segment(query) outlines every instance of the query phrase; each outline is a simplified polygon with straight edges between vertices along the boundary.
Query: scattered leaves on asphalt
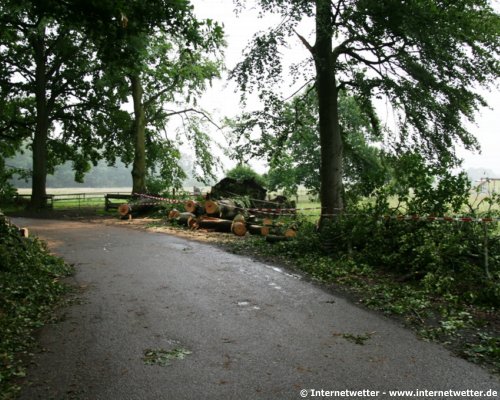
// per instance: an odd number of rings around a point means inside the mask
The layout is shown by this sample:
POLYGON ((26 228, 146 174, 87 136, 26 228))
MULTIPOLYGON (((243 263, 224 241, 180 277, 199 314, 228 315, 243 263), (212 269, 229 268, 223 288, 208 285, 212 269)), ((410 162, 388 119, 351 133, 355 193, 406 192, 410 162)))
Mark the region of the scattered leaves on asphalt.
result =
POLYGON ((164 349, 148 349, 144 350, 144 355, 143 360, 146 365, 155 365, 166 366, 170 365, 171 361, 175 359, 183 359, 192 352, 186 349, 182 348, 177 348, 168 351, 164 349))

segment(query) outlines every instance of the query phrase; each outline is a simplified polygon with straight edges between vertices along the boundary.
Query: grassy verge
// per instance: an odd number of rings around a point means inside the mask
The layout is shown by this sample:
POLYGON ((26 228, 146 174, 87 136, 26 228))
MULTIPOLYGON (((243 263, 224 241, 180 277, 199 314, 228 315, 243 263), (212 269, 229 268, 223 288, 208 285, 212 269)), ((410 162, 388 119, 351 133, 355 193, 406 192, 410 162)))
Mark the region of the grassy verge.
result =
MULTIPOLYGON (((239 254, 251 255, 285 265, 292 269, 304 271, 312 279, 346 294, 357 302, 367 307, 401 319, 408 326, 414 329, 422 339, 444 343, 457 355, 483 365, 495 373, 500 373, 500 318, 496 304, 485 302, 476 305, 471 299, 452 290, 455 284, 448 276, 438 276, 429 273, 419 277, 358 261, 347 255, 336 257, 325 253, 320 237, 311 230, 303 227, 295 240, 269 244, 261 237, 250 237, 243 241, 234 241, 226 243, 230 249, 239 254)), ((477 291, 482 291, 478 286, 477 291)))
POLYGON ((19 390, 19 379, 25 376, 25 363, 35 345, 34 335, 37 330, 50 320, 52 311, 67 290, 67 286, 60 282, 61 278, 71 273, 71 268, 60 259, 50 255, 44 245, 36 239, 21 238, 16 228, 11 226, 0 215, 0 400, 15 398, 19 390))

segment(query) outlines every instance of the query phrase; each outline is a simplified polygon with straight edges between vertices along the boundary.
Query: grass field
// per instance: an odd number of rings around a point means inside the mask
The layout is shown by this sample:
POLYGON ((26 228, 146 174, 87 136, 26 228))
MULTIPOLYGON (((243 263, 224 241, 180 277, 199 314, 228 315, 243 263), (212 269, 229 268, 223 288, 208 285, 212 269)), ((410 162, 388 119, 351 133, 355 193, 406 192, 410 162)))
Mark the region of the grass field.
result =
MULTIPOLYGON (((118 193, 131 193, 131 187, 112 187, 108 188, 47 188, 47 194, 54 195, 54 209, 81 208, 88 208, 103 209, 105 204, 104 198, 105 194, 118 193)), ((298 209, 311 209, 301 211, 300 213, 316 218, 320 215, 320 211, 321 205, 317 198, 309 194, 306 189, 299 189, 298 196, 291 199, 296 200, 298 209)), ((487 212, 489 205, 484 200, 488 196, 485 194, 471 193, 469 203, 473 209, 477 209, 481 212, 487 212)), ((18 194, 26 196, 31 194, 31 189, 27 188, 18 189, 18 194)), ((396 199, 390 202, 391 207, 396 207, 397 203, 396 199)), ((500 211, 497 203, 492 208, 492 210, 500 211)), ((202 188, 202 193, 208 192, 210 187, 202 188)), ((183 189, 189 193, 193 188, 187 187, 183 189)), ((273 197, 279 193, 271 192, 268 196, 273 197)), ((469 213, 470 209, 464 209, 463 213, 469 213)), ((400 211, 404 211, 403 207, 400 211)))

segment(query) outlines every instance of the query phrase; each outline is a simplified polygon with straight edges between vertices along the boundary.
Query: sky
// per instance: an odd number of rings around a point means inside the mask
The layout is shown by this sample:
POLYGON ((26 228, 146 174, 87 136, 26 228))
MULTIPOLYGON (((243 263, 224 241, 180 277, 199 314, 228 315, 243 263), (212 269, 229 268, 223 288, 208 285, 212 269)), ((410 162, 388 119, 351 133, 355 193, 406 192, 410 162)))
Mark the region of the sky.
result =
MULTIPOLYGON (((242 14, 235 15, 233 0, 192 0, 198 18, 210 18, 223 24, 226 37, 225 62, 228 70, 232 69, 242 58, 242 53, 256 32, 263 31, 279 22, 280 18, 275 16, 258 17, 258 9, 249 5, 242 14)), ((492 170, 496 178, 500 178, 500 87, 488 92, 482 92, 491 108, 481 110, 477 117, 475 125, 468 125, 478 140, 481 146, 481 153, 472 153, 461 148, 457 148, 459 156, 464 159, 463 166, 465 170, 470 168, 492 170)), ((208 90, 199 103, 206 109, 213 112, 216 117, 231 116, 237 115, 241 110, 239 103, 240 96, 234 83, 224 79, 214 83, 212 88, 208 90)), ((284 57, 289 63, 307 56, 307 51, 298 39, 292 39, 289 43, 289 48, 284 50, 284 57)), ((299 32, 313 43, 314 37, 311 26, 306 23, 299 28, 299 32)), ((253 161, 252 166, 262 173, 265 169, 265 164, 261 161, 253 161)), ((285 85, 282 90, 285 95, 294 93, 296 87, 289 87, 285 85)), ((258 105, 257 100, 250 100, 248 109, 255 109, 258 105)), ((230 168, 231 162, 226 159, 225 164, 230 168)), ((246 1, 245 4, 252 4, 252 1, 246 1)))

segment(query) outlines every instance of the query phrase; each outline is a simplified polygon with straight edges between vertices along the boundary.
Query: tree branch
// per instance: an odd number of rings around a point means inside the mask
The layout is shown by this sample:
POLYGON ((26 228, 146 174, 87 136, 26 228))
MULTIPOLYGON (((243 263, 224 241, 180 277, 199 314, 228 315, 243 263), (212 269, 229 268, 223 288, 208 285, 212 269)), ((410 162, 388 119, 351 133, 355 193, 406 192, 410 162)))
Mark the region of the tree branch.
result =
POLYGON ((304 45, 310 52, 314 57, 315 51, 315 50, 313 46, 311 46, 309 42, 294 29, 293 30, 294 32, 298 37, 304 45))
POLYGON ((166 93, 172 90, 178 85, 179 81, 179 77, 178 74, 175 78, 173 83, 149 98, 148 99, 148 100, 143 103, 144 107, 146 108, 148 107, 153 103, 161 96, 166 93))
POLYGON ((218 124, 214 122, 208 114, 203 111, 198 110, 193 108, 189 108, 183 110, 167 112, 164 116, 168 117, 176 115, 185 115, 191 112, 194 113, 202 115, 204 118, 217 128, 217 129, 222 130, 222 129, 218 124))
POLYGON ((296 91, 286 98, 281 101, 285 102, 292 98, 297 94, 304 88, 312 82, 316 81, 314 77, 306 82, 298 89, 296 91))

